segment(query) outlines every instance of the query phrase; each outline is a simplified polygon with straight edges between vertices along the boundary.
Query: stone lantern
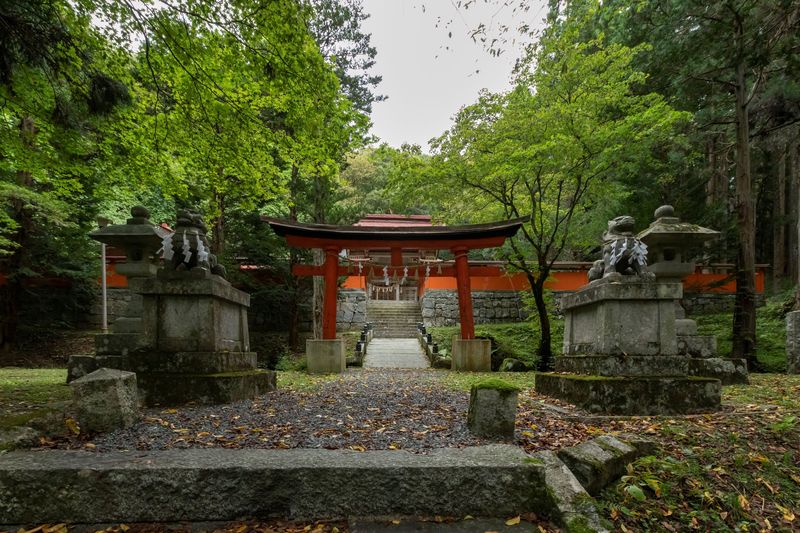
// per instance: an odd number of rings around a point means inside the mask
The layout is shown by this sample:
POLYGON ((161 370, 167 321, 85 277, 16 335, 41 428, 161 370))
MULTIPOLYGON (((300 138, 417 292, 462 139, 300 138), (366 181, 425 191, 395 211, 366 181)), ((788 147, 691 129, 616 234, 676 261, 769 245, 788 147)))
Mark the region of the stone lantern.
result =
MULTIPOLYGON (((638 238, 648 246, 648 270, 654 274, 659 281, 672 282, 680 282, 695 271, 695 262, 689 254, 705 243, 719 238, 720 232, 694 224, 682 221, 675 215, 673 206, 663 205, 654 212, 655 219, 646 230, 639 233, 638 238)), ((747 382, 747 373, 745 361, 736 359, 722 359, 717 356, 717 347, 716 338, 711 335, 698 335, 696 321, 685 318, 685 312, 679 300, 675 302, 675 326, 679 353, 691 357, 688 374, 715 377, 726 384, 747 382)))
POLYGON ((143 280, 154 277, 158 269, 158 262, 152 258, 162 245, 162 240, 172 232, 150 222, 148 210, 141 206, 136 206, 131 209, 131 216, 125 224, 109 225, 89 233, 90 237, 107 245, 122 249, 126 256, 126 261, 116 266, 117 272, 127 277, 130 299, 128 304, 111 326, 111 333, 96 335, 95 346, 98 365, 113 368, 127 369, 127 359, 128 353, 138 347, 142 330, 142 297, 139 293, 143 280))

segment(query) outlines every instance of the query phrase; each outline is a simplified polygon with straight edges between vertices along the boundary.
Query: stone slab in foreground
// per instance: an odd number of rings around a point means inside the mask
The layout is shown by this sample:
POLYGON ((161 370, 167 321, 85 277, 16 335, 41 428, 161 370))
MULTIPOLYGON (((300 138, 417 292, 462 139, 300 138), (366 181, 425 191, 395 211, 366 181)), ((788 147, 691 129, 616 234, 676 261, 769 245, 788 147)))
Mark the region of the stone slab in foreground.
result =
POLYGON ((72 523, 202 521, 277 517, 302 518, 335 518, 353 516, 404 515, 430 515, 506 517, 528 511, 547 516, 553 510, 545 486, 544 465, 531 460, 522 450, 510 445, 491 445, 461 449, 444 449, 428 455, 416 455, 401 451, 356 452, 341 450, 227 450, 223 449, 98 453, 59 450, 14 452, 0 455, 0 524, 24 524, 54 522, 72 523))

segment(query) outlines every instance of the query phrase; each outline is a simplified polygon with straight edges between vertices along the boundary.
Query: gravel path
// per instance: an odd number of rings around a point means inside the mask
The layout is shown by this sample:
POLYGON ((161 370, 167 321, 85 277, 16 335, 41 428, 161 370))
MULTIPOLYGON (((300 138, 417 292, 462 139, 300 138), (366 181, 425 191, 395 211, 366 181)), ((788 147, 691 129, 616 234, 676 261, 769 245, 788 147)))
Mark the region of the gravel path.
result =
POLYGON ((224 406, 190 407, 162 410, 150 409, 145 412, 143 421, 130 429, 99 435, 88 441, 76 438, 57 443, 59 447, 103 450, 184 448, 189 447, 272 448, 387 449, 401 449, 421 453, 436 448, 479 445, 487 442, 469 434, 466 423, 469 393, 447 389, 441 385, 431 371, 363 370, 344 374, 341 379, 321 384, 317 390, 302 392, 282 389, 253 400, 224 406))

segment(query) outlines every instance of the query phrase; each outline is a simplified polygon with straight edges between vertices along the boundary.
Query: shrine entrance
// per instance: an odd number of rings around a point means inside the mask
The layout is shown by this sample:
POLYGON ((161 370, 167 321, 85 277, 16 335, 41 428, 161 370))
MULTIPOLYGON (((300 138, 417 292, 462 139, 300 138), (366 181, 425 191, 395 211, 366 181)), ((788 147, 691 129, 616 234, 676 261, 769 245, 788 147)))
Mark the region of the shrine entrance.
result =
MULTIPOLYGON (((325 280, 323 303, 322 338, 308 341, 306 349, 309 372, 342 372, 345 367, 344 343, 336 338, 336 325, 338 277, 355 275, 363 277, 368 296, 380 300, 418 300, 419 281, 428 277, 456 277, 460 324, 460 334, 453 339, 452 352, 453 370, 490 370, 490 353, 489 340, 475 339, 470 276, 502 276, 502 271, 496 266, 470 267, 468 257, 469 250, 502 246, 506 239, 515 235, 527 218, 483 224, 456 226, 438 226, 415 224, 394 225, 387 223, 342 226, 304 223, 263 217, 277 235, 285 237, 290 247, 322 249, 326 255, 322 265, 292 265, 293 274, 299 276, 323 276, 325 280), (439 258, 438 251, 449 251, 454 259, 446 261, 439 258)), ((376 215, 397 220, 397 215, 376 215)))

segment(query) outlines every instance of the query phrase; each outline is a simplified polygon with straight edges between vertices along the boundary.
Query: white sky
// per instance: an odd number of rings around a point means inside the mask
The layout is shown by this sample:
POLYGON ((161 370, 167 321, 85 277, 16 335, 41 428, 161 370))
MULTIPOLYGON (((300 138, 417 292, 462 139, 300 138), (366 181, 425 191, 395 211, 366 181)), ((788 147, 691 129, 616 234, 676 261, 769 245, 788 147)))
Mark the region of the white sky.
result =
POLYGON ((504 53, 494 58, 478 43, 473 42, 469 35, 482 22, 487 26, 490 39, 500 36, 499 26, 504 24, 513 29, 505 35, 509 40, 517 35, 514 29, 523 21, 539 29, 546 14, 546 0, 532 0, 530 10, 524 14, 514 14, 511 7, 502 7, 503 1, 478 0, 467 9, 457 9, 458 0, 364 0, 364 8, 372 16, 363 23, 363 29, 372 35, 372 44, 378 49, 374 73, 384 76, 376 92, 389 96, 387 101, 373 104, 373 133, 382 141, 398 148, 404 142, 420 145, 427 152, 429 139, 441 134, 449 128, 452 118, 460 107, 475 102, 481 88, 496 92, 508 89, 511 72, 520 48, 519 42, 506 44, 504 53))

